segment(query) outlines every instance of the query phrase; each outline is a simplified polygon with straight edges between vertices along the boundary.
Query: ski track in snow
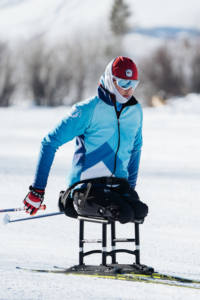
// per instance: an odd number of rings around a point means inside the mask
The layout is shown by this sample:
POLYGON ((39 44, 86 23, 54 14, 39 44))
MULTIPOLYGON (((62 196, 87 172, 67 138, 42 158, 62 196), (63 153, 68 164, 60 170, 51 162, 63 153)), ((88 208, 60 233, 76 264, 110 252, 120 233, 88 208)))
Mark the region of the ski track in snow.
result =
MULTIPOLYGON (((141 254, 141 262, 153 267, 158 271, 200 280, 200 220, 199 216, 200 206, 200 187, 199 182, 200 158, 199 154, 200 146, 200 121, 199 114, 192 110, 188 113, 176 107, 156 109, 150 108, 144 108, 144 143, 137 189, 142 201, 146 202, 149 206, 149 215, 144 224, 140 226, 141 254)), ((16 266, 39 269, 52 269, 54 265, 68 267, 78 263, 78 221, 66 217, 62 215, 47 218, 10 224, 0 227, 0 280, 1 284, 0 295, 0 300, 49 299, 124 299, 144 300, 177 299, 199 299, 200 291, 181 288, 142 283, 126 282, 111 280, 50 274, 33 273, 15 269, 16 266)), ((29 186, 32 182, 41 140, 67 112, 69 108, 65 107, 55 108, 24 108, 12 107, 7 109, 0 108, 0 209, 7 208, 21 207, 29 186)), ((46 213, 57 211, 57 200, 59 191, 65 189, 65 176, 70 167, 73 155, 74 141, 60 148, 56 155, 49 179, 45 195, 46 213)), ((101 238, 101 227, 97 224, 87 223, 85 238, 101 238)), ((132 224, 123 225, 117 224, 117 237, 134 237, 134 228, 132 224)), ((117 262, 128 263, 134 262, 132 256, 125 254, 117 254, 117 262)), ((86 264, 98 264, 102 261, 100 255, 85 257, 86 264)), ((12 220, 28 216, 23 212, 9 213, 12 220)), ((93 244, 84 246, 88 250, 102 247, 93 244)), ((0 219, 1 225, 4 214, 0 213, 0 219)), ((126 247, 124 243, 117 247, 126 247)), ((127 244, 127 248, 131 250, 131 245, 127 244)), ((45 213, 40 211, 37 215, 45 213)))

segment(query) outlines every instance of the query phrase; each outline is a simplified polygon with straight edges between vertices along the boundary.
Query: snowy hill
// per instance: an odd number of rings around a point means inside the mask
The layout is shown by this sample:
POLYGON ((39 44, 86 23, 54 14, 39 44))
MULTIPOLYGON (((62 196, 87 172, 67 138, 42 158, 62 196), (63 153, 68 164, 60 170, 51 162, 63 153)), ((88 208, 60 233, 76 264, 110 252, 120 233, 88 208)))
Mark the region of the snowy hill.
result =
MULTIPOLYGON (((103 29, 108 27, 107 23, 113 0, 76 0, 72 1, 68 0, 16 0, 0 0, 0 38, 9 39, 30 39, 35 36, 42 35, 49 35, 53 38, 58 37, 68 36, 72 33, 81 29, 87 30, 96 27, 103 29)), ((193 28, 199 30, 200 28, 199 20, 200 16, 200 2, 196 0, 188 0, 184 1, 176 0, 168 0, 167 2, 163 0, 149 0, 147 5, 147 0, 125 0, 129 6, 132 14, 130 21, 133 27, 148 29, 148 28, 169 27, 183 29, 187 30, 193 28)))

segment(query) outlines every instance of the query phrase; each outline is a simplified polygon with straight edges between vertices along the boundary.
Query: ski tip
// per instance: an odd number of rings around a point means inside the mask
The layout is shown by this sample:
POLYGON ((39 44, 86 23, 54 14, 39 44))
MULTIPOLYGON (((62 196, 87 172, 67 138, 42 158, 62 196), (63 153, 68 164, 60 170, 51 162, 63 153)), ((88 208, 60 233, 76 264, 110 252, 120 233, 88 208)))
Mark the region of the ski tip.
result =
POLYGON ((10 216, 7 214, 6 214, 3 219, 3 224, 4 226, 8 224, 10 221, 10 216))

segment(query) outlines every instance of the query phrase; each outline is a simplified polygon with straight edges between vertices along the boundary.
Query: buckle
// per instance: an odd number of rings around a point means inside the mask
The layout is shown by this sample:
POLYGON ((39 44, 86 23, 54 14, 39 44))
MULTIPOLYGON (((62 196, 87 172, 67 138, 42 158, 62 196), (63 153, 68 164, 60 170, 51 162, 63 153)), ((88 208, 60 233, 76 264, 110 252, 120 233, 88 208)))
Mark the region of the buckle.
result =
POLYGON ((106 184, 111 185, 113 184, 113 178, 111 177, 107 177, 106 180, 106 184))

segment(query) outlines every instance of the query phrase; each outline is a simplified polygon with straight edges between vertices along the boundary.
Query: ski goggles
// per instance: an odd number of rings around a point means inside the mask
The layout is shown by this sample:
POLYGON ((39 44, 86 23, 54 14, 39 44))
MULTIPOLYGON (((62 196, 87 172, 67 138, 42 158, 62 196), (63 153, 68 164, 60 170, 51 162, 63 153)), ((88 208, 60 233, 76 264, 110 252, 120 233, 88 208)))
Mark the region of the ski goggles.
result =
POLYGON ((120 87, 125 90, 129 90, 127 89, 132 88, 134 90, 137 86, 139 82, 139 80, 130 80, 122 79, 115 77, 116 76, 110 74, 112 77, 113 79, 114 77, 115 81, 119 87, 120 87))

